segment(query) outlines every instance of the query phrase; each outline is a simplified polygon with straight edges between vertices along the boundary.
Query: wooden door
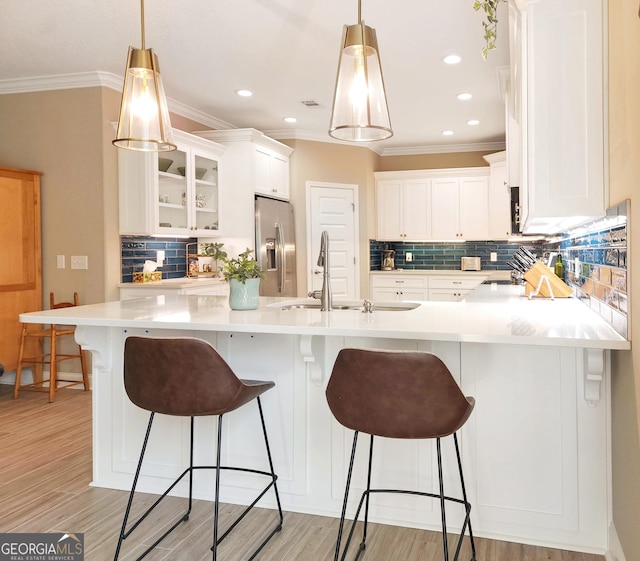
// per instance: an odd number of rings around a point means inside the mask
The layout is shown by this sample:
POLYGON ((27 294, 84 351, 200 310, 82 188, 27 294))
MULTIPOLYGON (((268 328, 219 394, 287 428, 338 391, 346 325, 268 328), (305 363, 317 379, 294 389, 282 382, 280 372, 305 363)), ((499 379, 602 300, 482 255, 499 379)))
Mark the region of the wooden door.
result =
POLYGON ((34 172, 0 168, 0 261, 1 265, 0 270, 0 362, 8 370, 14 370, 17 365, 21 327, 19 320, 19 313, 40 310, 42 306, 41 263, 40 198, 40 172, 34 172))

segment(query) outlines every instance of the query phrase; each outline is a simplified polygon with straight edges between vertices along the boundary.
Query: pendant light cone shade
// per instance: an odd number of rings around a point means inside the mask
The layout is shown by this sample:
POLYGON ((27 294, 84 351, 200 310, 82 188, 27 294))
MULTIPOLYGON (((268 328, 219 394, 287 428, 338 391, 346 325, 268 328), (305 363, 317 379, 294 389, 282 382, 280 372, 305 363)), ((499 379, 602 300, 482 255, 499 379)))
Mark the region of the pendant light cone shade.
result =
POLYGON ((357 25, 344 26, 329 134, 334 138, 347 141, 363 142, 387 139, 393 135, 388 109, 375 30, 361 22, 357 25))
POLYGON ((129 47, 122 99, 116 137, 112 142, 117 147, 131 150, 164 152, 175 150, 168 109, 157 58, 152 49, 144 49, 144 0, 141 0, 142 28, 142 49, 129 47))

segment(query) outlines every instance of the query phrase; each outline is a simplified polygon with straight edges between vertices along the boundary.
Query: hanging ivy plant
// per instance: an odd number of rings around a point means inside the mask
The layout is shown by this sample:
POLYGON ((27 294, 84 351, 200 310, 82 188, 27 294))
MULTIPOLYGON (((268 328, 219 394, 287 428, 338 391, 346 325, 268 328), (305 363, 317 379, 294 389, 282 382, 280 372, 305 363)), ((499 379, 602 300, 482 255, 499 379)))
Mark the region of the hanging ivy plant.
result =
POLYGON ((498 21, 497 16, 497 11, 498 5, 502 2, 507 2, 507 0, 475 0, 472 8, 476 11, 483 10, 487 19, 482 23, 484 30, 485 47, 482 50, 482 56, 486 61, 489 51, 495 49, 496 33, 497 25, 498 21))

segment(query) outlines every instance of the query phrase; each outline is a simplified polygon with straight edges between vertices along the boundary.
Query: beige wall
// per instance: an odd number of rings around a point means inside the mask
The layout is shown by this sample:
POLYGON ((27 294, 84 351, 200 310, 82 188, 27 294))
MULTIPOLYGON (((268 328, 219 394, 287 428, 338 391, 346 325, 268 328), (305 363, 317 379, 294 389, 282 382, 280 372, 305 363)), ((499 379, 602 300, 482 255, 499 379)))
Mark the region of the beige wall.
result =
POLYGON ((385 156, 380 158, 379 166, 375 171, 392 171, 405 170, 428 169, 454 168, 486 166, 489 164, 483 159, 484 155, 498 152, 499 150, 488 151, 448 153, 395 156, 385 156))
MULTIPOLYGON (((629 247, 630 280, 640 278, 640 137, 640 28, 637 0, 610 0, 609 5, 609 58, 610 194, 611 205, 631 198, 630 240, 629 247)), ((640 401, 640 296, 631 294, 632 341, 636 344, 631 352, 614 353, 612 373, 613 491, 613 518, 627 561, 640 560, 640 413, 638 405, 640 401)))
POLYGON ((283 142, 295 149, 291 159, 291 201, 295 208, 298 294, 307 294, 307 265, 306 206, 306 182, 311 181, 350 184, 358 184, 360 252, 360 291, 363 296, 368 294, 369 248, 368 242, 373 224, 374 193, 373 172, 377 167, 379 158, 375 153, 364 147, 298 140, 284 140, 283 142))
POLYGON ((88 303, 104 301, 106 294, 108 268, 105 259, 105 205, 117 184, 113 182, 113 175, 105 174, 103 138, 95 132, 106 128, 102 118, 102 88, 80 89, 32 93, 0 96, 0 160, 5 166, 42 171, 42 239, 43 261, 43 305, 48 308, 49 292, 54 291, 58 299, 71 299, 74 291, 78 292, 81 302, 88 303), (88 256, 89 270, 70 270, 70 259, 72 255, 88 256), (66 269, 57 269, 56 255, 65 255, 66 269))

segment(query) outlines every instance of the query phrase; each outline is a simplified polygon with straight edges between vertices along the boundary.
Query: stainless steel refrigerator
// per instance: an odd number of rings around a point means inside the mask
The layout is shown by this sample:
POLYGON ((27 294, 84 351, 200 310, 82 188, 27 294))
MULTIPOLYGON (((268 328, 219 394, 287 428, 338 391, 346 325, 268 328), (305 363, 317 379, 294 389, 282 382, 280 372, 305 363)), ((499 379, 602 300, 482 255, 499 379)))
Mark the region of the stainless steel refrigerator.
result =
POLYGON ((293 205, 287 202, 257 196, 255 201, 256 239, 256 257, 266 274, 266 281, 260 282, 260 296, 297 296, 296 277, 296 262, 293 205))

